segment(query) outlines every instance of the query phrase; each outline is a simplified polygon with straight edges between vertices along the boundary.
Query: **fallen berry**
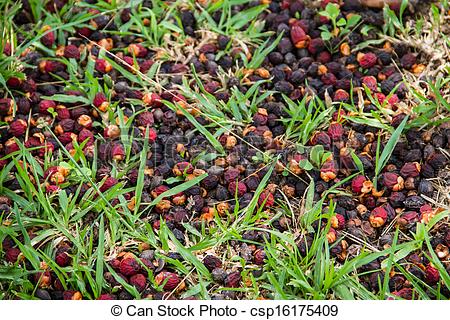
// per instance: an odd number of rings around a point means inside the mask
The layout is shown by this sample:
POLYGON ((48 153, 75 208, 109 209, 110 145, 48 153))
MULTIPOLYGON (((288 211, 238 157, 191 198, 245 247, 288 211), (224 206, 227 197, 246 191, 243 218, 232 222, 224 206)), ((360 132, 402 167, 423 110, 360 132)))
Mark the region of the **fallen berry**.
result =
POLYGON ((157 285, 161 285, 164 283, 163 289, 166 290, 171 291, 175 289, 181 282, 181 280, 177 274, 171 272, 165 271, 161 272, 155 276, 155 281, 157 285))
POLYGON ((145 288, 147 284, 146 277, 142 274, 138 273, 130 277, 130 284, 136 288, 139 292, 142 292, 145 288))
POLYGON ((125 276, 132 276, 138 274, 141 269, 141 267, 135 258, 129 257, 128 258, 124 258, 120 263, 120 273, 124 275, 125 276))

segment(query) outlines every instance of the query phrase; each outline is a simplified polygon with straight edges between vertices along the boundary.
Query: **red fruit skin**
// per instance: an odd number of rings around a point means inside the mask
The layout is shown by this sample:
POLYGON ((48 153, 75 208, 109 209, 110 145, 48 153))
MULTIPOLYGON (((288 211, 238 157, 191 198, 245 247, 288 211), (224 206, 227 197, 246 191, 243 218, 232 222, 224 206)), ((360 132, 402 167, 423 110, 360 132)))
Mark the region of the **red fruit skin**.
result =
POLYGON ((331 142, 331 138, 330 137, 327 133, 323 132, 316 132, 312 137, 310 143, 311 141, 311 145, 323 145, 325 148, 330 146, 331 142))
POLYGON ((67 254, 66 250, 60 250, 59 252, 57 251, 55 258, 55 262, 61 267, 65 267, 69 265, 71 261, 71 259, 69 255, 67 254))
POLYGON ((206 54, 209 53, 213 53, 217 52, 217 46, 213 44, 204 44, 201 48, 200 46, 199 52, 202 53, 206 54))
POLYGON ((117 300, 116 296, 111 294, 102 294, 96 299, 99 300, 117 300))
POLYGON ((16 262, 18 258, 21 253, 20 249, 16 248, 9 248, 6 252, 5 257, 6 261, 11 263, 15 263, 16 262))
POLYGON ((329 73, 325 73, 327 74, 322 75, 321 80, 325 85, 332 85, 334 86, 336 84, 337 80, 334 74, 327 72, 329 73))
POLYGON ((377 207, 373 209, 369 217, 369 220, 372 226, 377 228, 383 226, 386 222, 388 215, 387 210, 383 207, 377 207))
POLYGON ((383 174, 383 185, 387 188, 395 191, 399 191, 404 188, 403 187, 402 185, 400 188, 399 184, 399 180, 403 180, 403 178, 399 177, 400 176, 395 173, 391 172, 387 172, 383 174))
POLYGON ((12 77, 7 80, 7 84, 9 88, 16 89, 20 87, 22 83, 22 80, 16 77, 12 77))
POLYGON ((345 225, 346 221, 344 216, 340 214, 336 214, 336 217, 338 221, 338 225, 337 229, 341 230, 342 229, 346 226, 345 225))
POLYGON ((152 196, 155 198, 157 197, 168 190, 169 190, 169 187, 168 187, 164 185, 159 185, 161 186, 158 186, 154 189, 151 191, 152 196))
POLYGON ((377 80, 374 76, 366 76, 362 78, 362 83, 366 85, 370 90, 374 92, 378 91, 378 87, 377 80))
POLYGON ((111 71, 112 69, 112 67, 106 60, 102 59, 97 59, 95 63, 95 68, 98 72, 103 73, 107 73, 111 71))
POLYGON ((267 190, 261 193, 258 200, 258 205, 260 206, 264 205, 265 208, 269 208, 273 206, 274 204, 274 196, 267 190))
POLYGON ((131 54, 135 54, 135 56, 139 58, 143 58, 147 55, 148 51, 143 45, 138 43, 139 44, 131 44, 128 48, 129 53, 131 54))
POLYGON ((34 279, 37 285, 41 288, 46 288, 50 286, 52 281, 51 274, 49 271, 45 271, 43 272, 39 272, 34 275, 34 279))
POLYGON ((94 137, 93 133, 89 130, 85 128, 83 128, 80 132, 77 139, 79 143, 83 143, 86 140, 88 140, 87 144, 92 144, 94 141, 94 137))
POLYGON ((4 116, 12 113, 14 103, 12 99, 8 98, 3 98, 5 99, 0 99, 0 115, 4 116))
POLYGON ((130 276, 130 277, 135 275, 138 274, 141 269, 140 265, 139 264, 136 259, 132 258, 124 258, 120 263, 120 268, 119 266, 120 273, 124 275, 125 276, 130 276))
POLYGON ((344 129, 341 123, 336 122, 332 122, 334 123, 331 123, 328 129, 328 134, 332 140, 336 141, 337 140, 341 140, 343 136, 344 132, 344 129))
POLYGON ((12 135, 16 137, 20 137, 24 135, 28 127, 27 122, 21 119, 18 119, 10 124, 9 131, 12 135))
POLYGON ((174 168, 174 172, 181 173, 181 175, 186 174, 192 174, 194 170, 194 167, 188 162, 184 161, 176 164, 174 168))
POLYGON ((54 151, 55 147, 52 143, 46 142, 45 142, 38 151, 38 156, 43 157, 47 154, 52 153, 54 151))
POLYGON ((93 105, 98 108, 99 107, 100 107, 102 103, 107 102, 107 98, 106 97, 102 92, 97 92, 93 100, 93 105))
POLYGON ((108 177, 99 189, 102 192, 104 192, 108 190, 118 183, 118 182, 115 178, 111 177, 108 177))
POLYGON ((47 33, 41 38, 41 43, 45 45, 45 46, 49 48, 52 47, 55 42, 55 33, 52 31, 51 31, 47 33))
POLYGON ((61 189, 57 186, 55 185, 47 185, 46 188, 46 193, 51 194, 58 192, 61 189))
POLYGON ((114 160, 118 161, 122 161, 125 157, 125 151, 123 147, 120 143, 115 143, 112 148, 111 151, 111 155, 114 160))
POLYGON ((325 162, 324 162, 320 170, 320 175, 323 180, 327 182, 336 178, 337 172, 337 166, 335 161, 334 160, 330 160, 325 162))
POLYGON ((393 94, 389 99, 388 97, 388 102, 391 106, 394 105, 395 105, 400 102, 400 100, 396 94, 393 94))
POLYGON ((438 270, 432 266, 430 265, 428 265, 425 270, 425 281, 430 285, 434 285, 438 283, 440 279, 440 275, 438 270))
POLYGON ((151 68, 154 63, 154 61, 152 60, 146 60, 140 63, 139 64, 139 71, 143 73, 145 73, 151 68))
POLYGON ((337 0, 322 0, 320 4, 321 8, 324 9, 325 9, 328 4, 331 3, 339 5, 339 2, 341 1, 337 0))
POLYGON ((291 35, 291 39, 293 43, 296 48, 306 48, 308 45, 309 41, 309 37, 302 28, 298 25, 293 25, 291 28, 290 33, 291 35))
POLYGON ((163 283, 167 280, 163 288, 164 290, 171 291, 175 289, 180 284, 181 280, 177 274, 171 272, 165 271, 161 271, 155 278, 155 282, 159 285, 163 283))
POLYGON ((393 294, 404 299, 408 300, 412 300, 412 295, 413 293, 411 288, 402 288, 401 290, 392 292, 392 294, 393 294))
POLYGON ((412 177, 416 177, 420 175, 420 164, 416 162, 410 162, 404 164, 400 171, 400 174, 405 178, 412 177))
POLYGON ((66 107, 62 108, 58 107, 56 111, 57 113, 57 119, 61 121, 61 120, 70 119, 70 113, 69 109, 65 108, 66 107))
POLYGON ((39 103, 39 112, 43 114, 49 114, 48 109, 52 108, 54 111, 56 107, 56 103, 54 101, 50 100, 44 100, 39 103))
POLYGON ((342 89, 337 89, 335 93, 333 99, 333 101, 340 102, 344 102, 349 100, 350 96, 346 91, 342 89))
POLYGON ((69 45, 64 48, 64 57, 69 58, 67 59, 72 58, 77 60, 80 59, 80 53, 79 48, 74 45, 69 45))
POLYGON ((245 184, 246 183, 233 181, 229 184, 228 189, 228 191, 233 195, 235 195, 237 192, 237 196, 240 197, 244 195, 247 191, 247 188, 245 184))
POLYGON ((383 105, 386 99, 386 96, 382 93, 378 93, 380 92, 376 93, 375 92, 374 96, 381 105, 383 105))
POLYGON ((146 279, 146 277, 142 274, 138 273, 130 277, 130 284, 134 286, 140 292, 142 292, 145 288, 147 284, 146 279))
POLYGON ((363 184, 366 180, 365 176, 359 175, 352 180, 351 188, 352 186, 352 191, 357 194, 360 194, 363 186, 363 184))
POLYGON ((317 56, 317 62, 322 63, 320 64, 325 64, 331 61, 331 54, 327 51, 321 51, 317 56))
POLYGON ((157 134, 156 130, 152 129, 154 128, 149 128, 148 133, 148 138, 150 143, 151 143, 155 142, 157 138, 157 134))
POLYGON ((154 118, 152 112, 146 111, 145 111, 140 114, 139 115, 137 118, 138 125, 146 127, 147 126, 152 126, 154 123, 154 118))
POLYGON ((368 69, 372 67, 376 64, 377 60, 377 56, 375 54, 371 53, 367 53, 363 55, 359 62, 360 66, 365 69, 368 69))
POLYGON ((240 174, 240 172, 238 169, 231 167, 229 167, 224 173, 224 179, 226 183, 230 183, 237 180, 240 174))

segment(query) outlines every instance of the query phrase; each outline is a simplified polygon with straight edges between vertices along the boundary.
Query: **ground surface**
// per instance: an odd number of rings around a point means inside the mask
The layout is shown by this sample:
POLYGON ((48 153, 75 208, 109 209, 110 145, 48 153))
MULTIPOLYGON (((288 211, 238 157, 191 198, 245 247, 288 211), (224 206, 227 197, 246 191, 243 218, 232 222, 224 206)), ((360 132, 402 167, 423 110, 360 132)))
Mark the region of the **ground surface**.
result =
POLYGON ((263 1, 233 0, 203 1, 5 1, 0 1, 2 41, 0 45, 0 170, 0 297, 8 299, 450 299, 449 228, 450 190, 449 8, 447 1, 417 5, 404 1, 400 7, 370 10, 353 1, 263 1))

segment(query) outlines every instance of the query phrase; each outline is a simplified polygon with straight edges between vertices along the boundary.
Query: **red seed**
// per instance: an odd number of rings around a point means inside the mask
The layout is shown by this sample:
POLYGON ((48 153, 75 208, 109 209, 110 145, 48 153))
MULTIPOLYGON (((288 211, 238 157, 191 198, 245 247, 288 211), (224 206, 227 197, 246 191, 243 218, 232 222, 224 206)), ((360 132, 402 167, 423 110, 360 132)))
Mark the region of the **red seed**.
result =
POLYGON ((95 68, 98 72, 103 73, 107 73, 111 71, 112 69, 112 68, 111 64, 107 61, 103 59, 97 59, 95 63, 95 68))
POLYGON ((247 191, 247 188, 245 184, 246 183, 233 181, 229 184, 228 189, 228 190, 232 195, 236 195, 239 197, 243 196, 247 191))
POLYGON ((10 124, 9 129, 9 131, 13 136, 18 137, 23 136, 25 133, 28 127, 27 122, 22 119, 18 119, 10 124))
POLYGON ((67 252, 67 248, 65 248, 57 250, 55 258, 55 262, 61 267, 65 267, 69 265, 71 261, 71 257, 69 256, 67 252))
POLYGON ((42 37, 40 40, 45 46, 49 48, 52 47, 55 42, 55 34, 53 31, 49 31, 52 29, 48 26, 44 26, 43 31, 46 32, 42 37))
POLYGON ((43 114, 49 114, 49 111, 48 111, 50 108, 54 110, 55 110, 56 106, 56 104, 54 101, 50 100, 44 100, 39 103, 39 112, 43 114))
POLYGON ((175 289, 180 284, 181 280, 177 274, 171 272, 165 271, 161 271, 155 278, 155 282, 159 285, 163 284, 167 279, 167 281, 162 289, 166 290, 171 291, 175 289))
POLYGON ((428 284, 433 285, 437 284, 438 283, 440 279, 440 275, 438 270, 430 264, 426 267, 425 272, 425 280, 428 284))
POLYGON ((265 208, 269 208, 273 206, 274 204, 274 197, 272 193, 270 193, 267 189, 260 194, 258 201, 258 205, 260 206, 264 205, 265 208))
POLYGON ((138 125, 145 127, 148 126, 152 126, 154 123, 154 117, 151 111, 144 111, 138 115, 137 120, 138 125))
POLYGON ((182 162, 176 163, 172 171, 177 176, 181 176, 185 174, 192 174, 194 170, 194 168, 189 162, 185 162, 186 161, 182 162))
POLYGON ((370 214, 369 219, 370 224, 375 228, 378 228, 382 226, 386 223, 387 217, 387 210, 383 207, 375 207, 370 214))
POLYGON ((332 122, 334 123, 331 123, 328 129, 328 134, 332 140, 336 141, 337 140, 341 140, 343 136, 344 132, 344 129, 341 123, 337 122, 332 122))
POLYGON ((205 256, 202 262, 204 262, 203 263, 209 271, 211 271, 216 268, 221 268, 222 266, 222 261, 217 257, 212 255, 208 255, 206 256, 205 256))
POLYGON ((148 55, 148 50, 141 44, 137 43, 139 44, 130 44, 128 47, 128 53, 132 55, 134 55, 139 58, 143 58, 148 55))
POLYGON ((403 68, 410 69, 412 68, 415 63, 416 65, 416 56, 412 53, 408 53, 401 57, 400 61, 403 68))
POLYGON ((83 143, 86 140, 88 140, 87 144, 93 144, 94 140, 94 136, 92 132, 89 130, 85 128, 83 128, 80 132, 77 139, 79 143, 83 143))
POLYGON ((80 52, 78 47, 74 45, 69 45, 64 48, 64 57, 68 58, 72 58, 77 60, 80 59, 80 52))
POLYGON ((346 91, 342 89, 337 89, 334 95, 333 101, 342 102, 348 101, 350 97, 350 96, 346 91))
POLYGON ((291 39, 293 43, 296 48, 305 48, 308 46, 310 37, 306 34, 304 30, 298 25, 293 25, 291 28, 290 32, 291 36, 291 39))
POLYGON ((377 60, 377 56, 373 53, 365 53, 367 54, 363 54, 358 60, 359 63, 362 68, 367 69, 371 68, 372 67, 376 64, 377 60))
POLYGON ((224 283, 226 287, 235 288, 239 287, 241 279, 241 275, 240 272, 236 271, 237 272, 232 272, 229 274, 227 276, 224 281, 224 283))
POLYGON ((363 183, 367 180, 365 176, 361 175, 359 175, 354 178, 353 178, 351 186, 352 187, 352 191, 357 194, 360 194, 363 187, 363 183))
POLYGON ((387 172, 383 174, 383 185, 387 188, 394 191, 399 191, 403 190, 404 186, 404 179, 400 176, 395 173, 391 172, 387 172))
POLYGON ((111 155, 113 160, 117 161, 121 161, 124 160, 125 156, 125 151, 123 146, 119 143, 115 143, 112 148, 111 151, 111 155))
POLYGON ((117 179, 116 179, 112 177, 108 177, 104 182, 100 188, 98 189, 102 192, 104 192, 108 190, 114 186, 118 183, 117 179))
POLYGON ((146 277, 142 274, 138 273, 130 277, 130 284, 134 286, 139 292, 142 292, 145 288, 147 284, 146 277))
POLYGON ((327 182, 336 178, 337 174, 337 167, 335 161, 331 160, 327 160, 322 166, 320 170, 320 177, 326 182, 327 182))
POLYGON ((362 78, 362 83, 366 85, 370 90, 374 92, 378 91, 378 86, 377 79, 373 76, 366 76, 362 78))
POLYGON ((162 186, 157 186, 156 188, 151 191, 151 195, 154 197, 152 198, 156 198, 163 193, 169 190, 169 187, 164 185, 160 185, 162 186))
POLYGON ((96 299, 99 300, 116 300, 116 297, 114 295, 110 294, 102 294, 96 299))
POLYGON ((326 64, 331 61, 331 54, 327 51, 321 51, 317 56, 317 57, 316 61, 322 64, 326 64))
POLYGON ((326 74, 322 75, 321 80, 325 85, 335 85, 337 81, 337 78, 332 73, 328 72, 326 74))
POLYGON ((310 141, 311 143, 311 145, 322 145, 325 147, 329 147, 331 143, 331 139, 329 135, 328 134, 324 132, 318 131, 312 137, 310 141))
POLYGON ((312 54, 314 55, 319 53, 325 49, 325 44, 323 40, 319 37, 320 38, 315 38, 310 40, 308 47, 308 51, 312 54))
POLYGON ((420 175, 421 166, 420 165, 418 162, 410 162, 404 164, 400 171, 400 174, 405 178, 412 177, 416 177, 420 175))
POLYGON ((6 250, 5 258, 7 262, 14 263, 16 262, 19 257, 19 256, 21 253, 20 249, 16 248, 12 247, 14 248, 8 248, 10 249, 6 250))

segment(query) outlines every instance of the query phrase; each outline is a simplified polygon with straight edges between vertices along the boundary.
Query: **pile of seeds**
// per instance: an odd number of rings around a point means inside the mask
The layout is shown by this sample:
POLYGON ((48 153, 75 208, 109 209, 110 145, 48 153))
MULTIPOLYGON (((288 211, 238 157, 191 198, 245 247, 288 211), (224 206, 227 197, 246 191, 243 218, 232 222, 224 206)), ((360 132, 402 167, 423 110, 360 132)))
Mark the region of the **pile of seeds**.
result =
MULTIPOLYGON (((273 32, 268 44, 277 44, 258 64, 256 48, 243 48, 237 40, 224 35, 204 36, 192 8, 182 8, 179 26, 186 36, 185 47, 192 49, 186 61, 166 60, 163 52, 144 44, 142 39, 115 31, 134 20, 132 9, 125 9, 113 17, 90 8, 91 19, 88 25, 63 33, 64 44, 56 37, 62 33, 43 26, 39 45, 23 52, 22 57, 26 79, 11 77, 6 84, 14 96, 0 99, 0 115, 6 124, 1 130, 1 167, 8 173, 2 187, 20 195, 27 192, 16 176, 24 174, 56 204, 62 189, 69 196, 105 201, 120 214, 136 211, 155 233, 166 229, 174 236, 170 240, 188 248, 192 243, 187 233, 218 225, 216 219, 240 221, 234 213, 249 206, 265 217, 229 244, 229 252, 221 245, 210 250, 200 250, 197 257, 211 277, 210 288, 241 288, 252 279, 262 277, 266 259, 265 244, 270 238, 270 231, 298 233, 296 244, 301 256, 307 256, 315 235, 325 232, 332 257, 342 264, 367 247, 376 252, 410 239, 420 222, 427 224, 442 211, 433 201, 440 191, 435 182, 449 164, 450 129, 444 125, 431 131, 411 130, 400 136, 409 119, 414 118, 407 100, 407 87, 403 82, 402 69, 419 75, 424 68, 420 55, 404 45, 393 45, 387 41, 364 47, 365 42, 378 39, 377 31, 384 23, 383 12, 360 7, 345 1, 339 8, 338 1, 321 1, 319 8, 309 7, 299 0, 261 1, 268 6, 258 18, 265 21, 264 31, 273 32), (231 107, 219 115, 230 121, 223 121, 199 100, 199 96, 227 106, 240 94, 252 93, 255 83, 261 83, 252 95, 264 97, 250 115, 239 120, 231 107), (308 136, 295 131, 314 117, 289 125, 292 113, 305 106, 317 115, 325 114, 308 136), (312 218, 310 228, 299 228, 296 221, 308 213, 302 210, 306 196, 319 204, 323 214, 312 218), (390 132, 357 120, 361 116, 366 118, 383 109, 381 122, 390 132), (28 157, 24 167, 14 159, 25 150, 43 170, 39 174, 28 157), (95 176, 82 171, 72 163, 95 163, 95 176), (278 212, 287 202, 293 209, 291 217, 278 212), (334 22, 343 19, 349 28, 334 28, 334 22), (232 255, 240 256, 242 263, 230 262, 232 255), (136 166, 129 167, 130 159, 140 159, 136 166), (212 138, 198 128, 217 133, 212 138), (339 11, 336 17, 326 16, 334 9, 339 11), (393 149, 383 160, 384 149, 393 149), (324 40, 326 29, 331 35, 330 40, 324 40), (363 28, 369 24, 374 27, 364 32, 363 28), (240 123, 234 127, 227 126, 233 121, 240 123), (91 85, 81 84, 81 78, 91 85)), ((123 243, 111 246, 104 274, 107 288, 96 296, 100 299, 128 299, 133 297, 132 287, 144 297, 162 299, 181 297, 195 281, 177 272, 177 267, 186 260, 186 255, 174 248, 160 252, 144 241, 136 240, 130 249, 123 243)), ((42 299, 82 299, 83 295, 77 288, 62 282, 52 265, 42 261, 38 268, 24 257, 20 243, 25 241, 24 235, 14 238, 4 235, 3 240, 4 261, 35 271, 29 280, 38 287, 35 295, 42 299)), ((417 248, 399 262, 415 277, 436 288, 441 280, 437 267, 430 263, 428 253, 417 248)), ((380 257, 358 268, 363 285, 376 293, 385 276, 380 257)), ((69 270, 78 254, 76 245, 66 237, 55 245, 52 257, 56 265, 69 270)), ((442 261, 449 256, 450 230, 445 223, 432 228, 431 247, 442 261)), ((403 298, 412 298, 414 294, 410 279, 392 270, 389 281, 390 292, 403 298)), ((15 201, 7 192, 0 199, 3 220, 14 220, 12 209, 15 201)), ((99 242, 98 211, 83 217, 82 226, 94 225, 93 242, 99 242)), ((16 23, 26 30, 31 21, 26 12, 28 2, 23 0, 23 12, 16 17, 16 23)), ((239 291, 219 290, 211 296, 217 299, 244 297, 239 291)), ((233 14, 260 4, 252 2, 232 9, 233 14)), ((40 227, 27 229, 27 237, 33 239, 40 227)), ((61 0, 47 10, 61 10, 65 2, 61 0)), ((142 8, 151 7, 152 1, 143 1, 142 8)), ((212 18, 217 22, 221 20, 220 10, 212 18)), ((263 298, 274 298, 269 292, 261 292, 263 298)), ((4 54, 11 55, 11 46, 5 46, 4 54)), ((74 7, 80 14, 85 8, 74 7)))

